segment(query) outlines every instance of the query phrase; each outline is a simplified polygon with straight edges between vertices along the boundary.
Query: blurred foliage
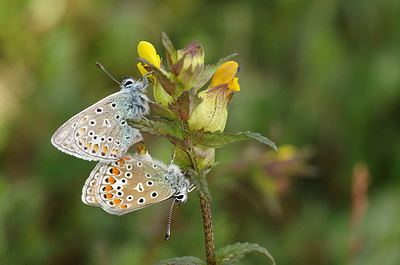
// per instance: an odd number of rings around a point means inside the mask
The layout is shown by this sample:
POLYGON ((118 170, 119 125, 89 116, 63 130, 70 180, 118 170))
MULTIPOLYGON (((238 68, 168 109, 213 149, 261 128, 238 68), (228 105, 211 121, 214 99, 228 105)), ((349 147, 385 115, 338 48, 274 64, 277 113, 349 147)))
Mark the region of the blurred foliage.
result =
MULTIPOLYGON (((230 105, 227 131, 258 131, 278 144, 292 146, 292 155, 284 158, 267 153, 268 149, 245 142, 217 150, 216 159, 221 162, 209 176, 209 188, 214 200, 212 205, 216 248, 238 241, 255 242, 267 248, 279 264, 400 264, 400 231, 397 222, 400 217, 400 28, 400 2, 395 0, 309 1, 204 1, 200 0, 184 1, 27 0, 0 2, 0 186, 0 264, 149 264, 175 256, 191 256, 204 257, 204 240, 198 198, 192 193, 187 204, 174 212, 172 236, 168 243, 163 242, 169 202, 161 203, 121 217, 110 215, 98 208, 85 206, 80 200, 81 188, 95 163, 80 160, 60 152, 50 144, 51 134, 68 118, 107 95, 118 90, 118 86, 94 65, 98 60, 115 76, 131 75, 138 78, 136 46, 140 40, 150 41, 161 51, 161 32, 166 32, 177 48, 182 48, 195 39, 204 46, 206 64, 235 52, 243 70, 238 74, 241 91, 237 92, 230 105), (358 177, 360 162, 366 177, 358 177), (358 208, 362 209, 354 220, 352 215, 358 208)), ((153 157, 169 162, 170 147, 167 141, 145 135, 146 145, 153 157)), ((240 264, 265 264, 262 255, 250 254, 240 264)))

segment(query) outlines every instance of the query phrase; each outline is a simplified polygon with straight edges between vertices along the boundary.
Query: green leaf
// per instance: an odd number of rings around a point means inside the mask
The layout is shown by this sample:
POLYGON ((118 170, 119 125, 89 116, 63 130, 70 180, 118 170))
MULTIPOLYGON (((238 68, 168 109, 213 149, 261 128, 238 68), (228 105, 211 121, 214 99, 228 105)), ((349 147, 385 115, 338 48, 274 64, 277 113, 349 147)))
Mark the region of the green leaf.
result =
POLYGON ((267 249, 262 247, 257 244, 253 243, 243 242, 245 243, 237 243, 223 247, 216 251, 216 256, 217 264, 231 264, 239 262, 247 253, 256 252, 261 254, 265 256, 270 260, 271 264, 275 265, 276 264, 274 259, 267 249))
POLYGON ((200 88, 206 84, 211 78, 215 72, 222 64, 226 62, 232 58, 237 56, 238 54, 239 53, 234 53, 222 59, 221 59, 217 62, 213 64, 207 65, 197 78, 197 82, 192 84, 195 89, 200 88))
POLYGON ((176 119, 179 117, 174 113, 173 113, 170 111, 163 105, 159 103, 155 103, 149 102, 149 104, 151 112, 151 116, 156 117, 162 117, 167 119, 171 121, 176 119))
POLYGON ((201 144, 201 145, 213 148, 218 148, 234 142, 246 140, 255 140, 263 144, 267 145, 273 149, 277 152, 277 148, 274 142, 263 136, 261 134, 247 131, 246 132, 232 133, 222 132, 218 131, 214 132, 207 132, 203 130, 193 132, 193 134, 196 139, 196 144, 201 144))
POLYGON ((148 65, 151 69, 156 77, 158 82, 160 83, 162 87, 169 95, 173 96, 175 92, 176 83, 170 78, 169 74, 166 70, 159 68, 158 68, 145 59, 139 57, 138 60, 143 63, 148 65))
POLYGON ((127 119, 127 123, 132 127, 153 135, 166 137, 173 145, 178 147, 183 150, 187 150, 191 146, 193 145, 193 140, 190 138, 184 137, 184 133, 182 129, 177 120, 173 121, 165 121, 165 122, 149 120, 139 120, 127 119))
POLYGON ((194 170, 190 168, 189 167, 188 175, 191 181, 191 183, 195 185, 200 197, 209 204, 210 204, 212 200, 211 195, 209 191, 208 186, 206 179, 206 174, 210 171, 211 167, 205 167, 207 168, 203 168, 199 174, 194 170))
POLYGON ((193 90, 186 91, 182 93, 181 94, 175 102, 171 103, 170 103, 168 107, 170 111, 177 114, 180 118, 186 121, 189 119, 193 111, 202 100, 196 94, 194 89, 191 89, 193 90))
POLYGON ((183 256, 185 257, 180 257, 172 258, 161 261, 155 265, 182 265, 186 264, 199 265, 206 265, 206 262, 196 257, 190 256, 183 256))
POLYGON ((167 34, 163 32, 162 35, 162 41, 163 45, 166 50, 167 58, 167 63, 170 68, 177 60, 177 52, 167 34))

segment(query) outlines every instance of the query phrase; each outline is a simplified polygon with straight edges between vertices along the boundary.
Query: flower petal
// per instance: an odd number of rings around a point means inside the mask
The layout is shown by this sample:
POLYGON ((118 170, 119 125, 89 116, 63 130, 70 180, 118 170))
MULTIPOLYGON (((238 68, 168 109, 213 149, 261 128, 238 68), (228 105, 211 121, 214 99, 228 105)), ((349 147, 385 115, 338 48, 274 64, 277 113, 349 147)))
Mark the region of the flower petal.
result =
POLYGON ((161 59, 160 58, 156 51, 156 50, 152 44, 146 41, 141 41, 138 45, 137 49, 139 57, 145 59, 158 68, 160 68, 161 59))
POLYGON ((228 61, 220 66, 216 71, 211 82, 210 87, 215 87, 221 85, 226 84, 232 81, 234 78, 238 70, 238 64, 234 61, 228 61))

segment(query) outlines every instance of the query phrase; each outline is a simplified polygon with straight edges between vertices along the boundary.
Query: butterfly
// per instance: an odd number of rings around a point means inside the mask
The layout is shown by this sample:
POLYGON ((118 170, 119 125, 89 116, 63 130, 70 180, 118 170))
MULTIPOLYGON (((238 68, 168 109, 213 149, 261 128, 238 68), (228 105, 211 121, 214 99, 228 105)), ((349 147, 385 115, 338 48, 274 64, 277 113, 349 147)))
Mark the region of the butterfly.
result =
POLYGON ((145 155, 128 154, 117 161, 109 163, 101 162, 93 169, 82 190, 82 201, 88 205, 101 207, 107 212, 111 214, 122 215, 168 199, 172 197, 181 204, 186 203, 191 188, 189 180, 185 178, 184 174, 180 171, 179 167, 171 163, 168 167, 156 160, 152 159, 147 152, 145 155))
POLYGON ((120 84, 121 90, 99 101, 71 118, 60 127, 54 134, 51 139, 51 143, 61 151, 79 158, 92 161, 93 160, 107 162, 119 160, 126 152, 131 145, 142 140, 140 131, 131 127, 127 124, 126 119, 140 119, 149 113, 149 100, 145 94, 146 88, 149 84, 145 76, 142 81, 127 77, 120 84))

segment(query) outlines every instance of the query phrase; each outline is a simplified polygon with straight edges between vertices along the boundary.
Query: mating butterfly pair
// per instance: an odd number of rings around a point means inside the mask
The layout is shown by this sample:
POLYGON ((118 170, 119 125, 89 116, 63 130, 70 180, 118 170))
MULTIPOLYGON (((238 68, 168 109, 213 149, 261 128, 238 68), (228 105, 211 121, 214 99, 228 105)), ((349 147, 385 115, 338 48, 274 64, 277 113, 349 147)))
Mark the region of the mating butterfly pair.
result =
POLYGON ((112 214, 121 215, 167 199, 172 197, 182 203, 186 202, 190 184, 180 171, 179 167, 171 163, 168 167, 153 159, 147 154, 141 156, 137 154, 133 155, 126 154, 129 147, 142 140, 140 131, 129 126, 125 120, 130 119, 141 119, 149 113, 149 100, 145 94, 148 82, 145 76, 142 81, 137 81, 130 77, 126 77, 120 85, 122 90, 103 99, 74 116, 62 125, 54 134, 51 139, 52 144, 60 150, 66 153, 82 159, 100 161, 91 173, 83 188, 82 195, 82 200, 85 204, 102 207, 106 211, 112 214))

